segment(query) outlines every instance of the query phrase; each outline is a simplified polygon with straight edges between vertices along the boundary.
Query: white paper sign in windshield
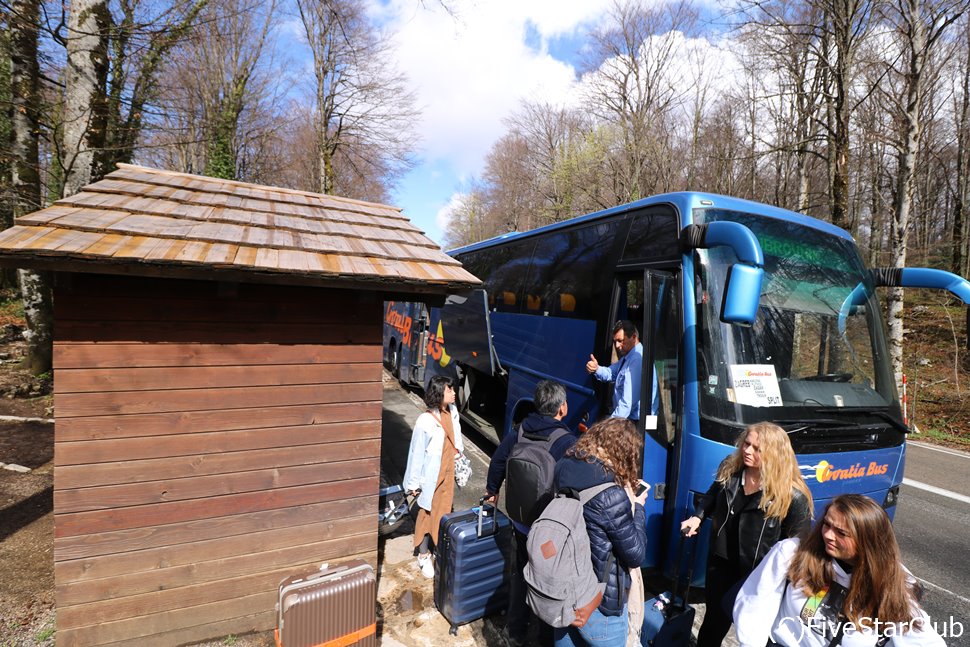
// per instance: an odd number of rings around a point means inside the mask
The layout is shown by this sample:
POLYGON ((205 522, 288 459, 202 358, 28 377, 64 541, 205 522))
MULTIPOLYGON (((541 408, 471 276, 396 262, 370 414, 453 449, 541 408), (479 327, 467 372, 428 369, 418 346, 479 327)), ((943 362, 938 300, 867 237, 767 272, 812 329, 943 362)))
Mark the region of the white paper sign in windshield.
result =
POLYGON ((746 364, 744 365, 731 365, 730 368, 735 403, 758 407, 782 406, 782 401, 775 370, 774 365, 762 365, 746 364))

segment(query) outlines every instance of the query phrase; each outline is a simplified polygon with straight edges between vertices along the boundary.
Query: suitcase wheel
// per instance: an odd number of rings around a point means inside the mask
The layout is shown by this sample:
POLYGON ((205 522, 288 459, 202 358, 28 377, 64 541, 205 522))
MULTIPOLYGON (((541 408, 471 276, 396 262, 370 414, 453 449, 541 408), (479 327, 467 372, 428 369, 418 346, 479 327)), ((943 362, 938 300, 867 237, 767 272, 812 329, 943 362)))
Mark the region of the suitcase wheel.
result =
POLYGON ((452 624, 450 628, 449 633, 450 635, 457 636, 458 629, 458 625, 452 624))

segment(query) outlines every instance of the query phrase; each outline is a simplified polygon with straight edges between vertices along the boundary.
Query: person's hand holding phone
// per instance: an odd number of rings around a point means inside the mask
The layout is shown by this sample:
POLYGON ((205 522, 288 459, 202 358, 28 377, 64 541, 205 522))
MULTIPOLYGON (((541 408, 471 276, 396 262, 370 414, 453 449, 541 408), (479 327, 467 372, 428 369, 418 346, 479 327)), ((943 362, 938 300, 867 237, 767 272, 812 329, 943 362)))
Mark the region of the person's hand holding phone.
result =
POLYGON ((634 501, 641 505, 645 505, 645 502, 649 493, 650 487, 644 480, 639 480, 634 492, 634 501))

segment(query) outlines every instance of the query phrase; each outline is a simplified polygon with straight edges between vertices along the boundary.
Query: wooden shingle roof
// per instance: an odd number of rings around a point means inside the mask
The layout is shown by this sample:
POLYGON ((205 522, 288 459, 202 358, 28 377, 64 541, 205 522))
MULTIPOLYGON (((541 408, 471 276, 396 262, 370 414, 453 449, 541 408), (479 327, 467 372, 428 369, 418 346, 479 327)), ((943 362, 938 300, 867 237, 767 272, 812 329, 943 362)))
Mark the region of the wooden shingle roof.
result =
POLYGON ((397 208, 331 196, 119 164, 119 169, 78 193, 16 220, 15 226, 0 232, 0 259, 7 264, 66 271, 114 272, 195 278, 338 284, 408 292, 443 292, 472 287, 480 282, 413 225, 397 208))

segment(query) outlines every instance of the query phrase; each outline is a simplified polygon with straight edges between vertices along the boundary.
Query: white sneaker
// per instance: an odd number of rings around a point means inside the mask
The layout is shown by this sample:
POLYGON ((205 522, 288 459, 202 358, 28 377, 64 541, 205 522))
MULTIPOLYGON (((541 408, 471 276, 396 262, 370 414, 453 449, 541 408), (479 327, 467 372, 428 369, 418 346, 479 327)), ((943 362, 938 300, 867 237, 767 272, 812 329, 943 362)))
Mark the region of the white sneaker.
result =
POLYGON ((429 579, 434 577, 434 567, 433 560, 430 553, 422 555, 420 553, 417 558, 417 563, 423 575, 429 579))

